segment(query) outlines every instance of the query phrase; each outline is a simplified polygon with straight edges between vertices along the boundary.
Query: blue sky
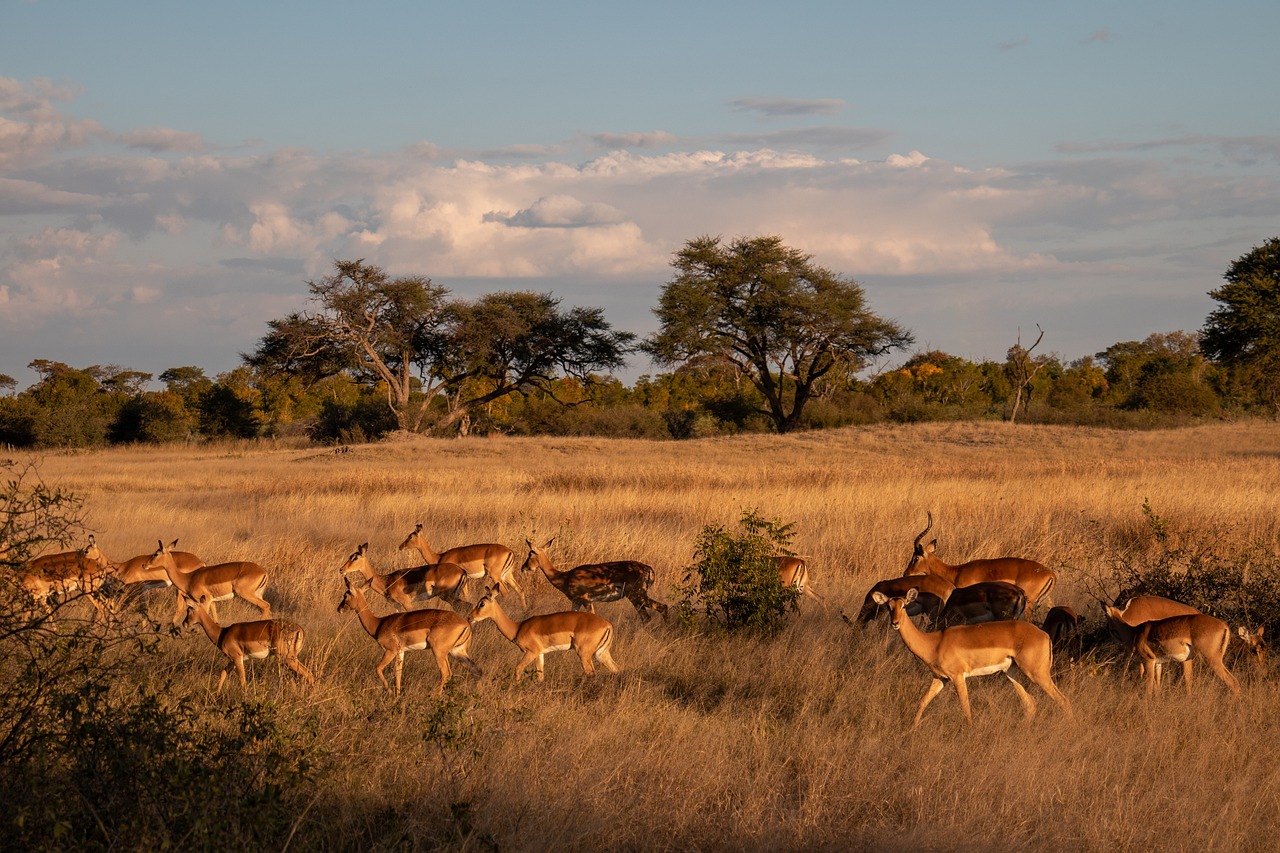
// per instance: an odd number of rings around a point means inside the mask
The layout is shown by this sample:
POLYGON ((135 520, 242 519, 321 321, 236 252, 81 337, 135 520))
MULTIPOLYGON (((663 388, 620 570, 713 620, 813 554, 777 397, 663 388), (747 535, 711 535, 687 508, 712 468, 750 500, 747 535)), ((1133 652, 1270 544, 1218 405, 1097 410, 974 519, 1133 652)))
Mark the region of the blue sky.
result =
MULTIPOLYGON (((1280 5, 1273 3, 750 3, 109 3, 0 1, 0 371, 30 382, 26 364, 35 358, 159 371, 193 363, 212 374, 232 368, 266 330, 265 321, 305 306, 305 280, 325 275, 335 258, 363 257, 395 274, 425 274, 462 297, 510 289, 552 291, 568 305, 602 306, 614 327, 647 334, 673 251, 700 234, 775 235, 864 286, 872 308, 909 326, 919 344, 974 359, 1000 358, 1019 334, 1045 328, 1044 349, 1072 359, 1155 332, 1200 328, 1228 263, 1280 232, 1280 110, 1275 109, 1280 5)), ((626 378, 648 369, 638 356, 626 378)))

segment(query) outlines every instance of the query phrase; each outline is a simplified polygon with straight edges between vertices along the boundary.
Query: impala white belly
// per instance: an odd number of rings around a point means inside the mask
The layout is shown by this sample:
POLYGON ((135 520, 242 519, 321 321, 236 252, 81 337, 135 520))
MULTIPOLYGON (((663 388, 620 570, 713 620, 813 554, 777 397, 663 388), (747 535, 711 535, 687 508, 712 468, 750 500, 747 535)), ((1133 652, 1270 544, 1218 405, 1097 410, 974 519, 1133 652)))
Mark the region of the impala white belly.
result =
POLYGON ((252 650, 245 652, 249 657, 260 660, 269 656, 270 650, 268 649, 263 649, 259 650, 252 650))
POLYGON ((211 594, 211 600, 216 601, 225 601, 234 598, 234 592, 232 591, 224 594, 211 594))
POLYGON ((402 648, 406 650, 424 650, 428 645, 426 639, 412 643, 403 645, 402 648))
POLYGON ((1011 656, 1002 662, 988 666, 974 669, 966 673, 967 677, 978 677, 998 673, 1007 672, 1013 660, 1011 656))
POLYGON ((544 653, 556 652, 568 650, 572 648, 572 643, 570 642, 561 644, 549 645, 544 647, 543 652, 544 653))

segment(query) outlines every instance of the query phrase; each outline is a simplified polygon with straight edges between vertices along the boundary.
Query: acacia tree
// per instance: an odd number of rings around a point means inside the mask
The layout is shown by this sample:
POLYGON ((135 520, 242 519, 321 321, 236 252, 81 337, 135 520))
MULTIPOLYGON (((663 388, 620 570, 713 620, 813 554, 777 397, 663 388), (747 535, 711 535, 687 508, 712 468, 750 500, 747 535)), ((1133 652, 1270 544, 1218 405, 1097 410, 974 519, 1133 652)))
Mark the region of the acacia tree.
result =
POLYGON ((550 294, 495 293, 473 302, 447 300, 448 291, 421 277, 391 279, 379 268, 360 261, 337 261, 335 275, 309 285, 320 312, 295 314, 268 322, 271 330, 253 354, 243 356, 248 365, 268 372, 298 374, 312 382, 344 372, 372 386, 385 386, 389 406, 400 428, 415 431, 422 427, 433 397, 444 396, 448 408, 436 427, 466 429, 473 410, 512 393, 552 392, 558 372, 591 382, 593 372, 620 368, 635 336, 611 329, 598 308, 574 308, 564 313, 550 294))
POLYGON ((672 260, 677 275, 664 286, 656 313, 661 329, 642 344, 642 349, 663 365, 681 365, 705 358, 718 359, 746 377, 765 399, 760 412, 769 417, 780 434, 798 426, 804 407, 815 393, 821 380, 840 368, 851 373, 866 366, 871 359, 911 345, 913 336, 894 321, 882 319, 867 308, 864 292, 858 284, 813 263, 811 256, 784 245, 779 236, 741 237, 724 246, 719 237, 704 236, 687 242, 672 260))
POLYGON ((360 260, 335 262, 335 273, 307 284, 319 311, 297 313, 269 322, 270 331, 253 354, 241 354, 248 365, 265 371, 303 374, 313 381, 347 370, 366 384, 384 386, 388 405, 401 429, 418 431, 426 413, 427 399, 414 396, 420 385, 423 370, 439 350, 448 291, 423 277, 390 278, 380 267, 360 260))
POLYGON ((1205 355, 1228 368, 1234 381, 1250 389, 1271 409, 1273 416, 1280 415, 1280 237, 1274 237, 1235 260, 1224 274, 1225 284, 1208 294, 1221 305, 1210 314, 1201 333, 1200 348, 1205 355))
POLYGON ((435 374, 448 401, 448 411, 437 425, 440 429, 456 426, 466 433, 473 410, 511 394, 545 393, 555 400, 555 380, 561 375, 578 378, 589 391, 596 383, 595 372, 621 368, 636 336, 630 333, 611 330, 600 309, 576 307, 562 313, 559 301, 550 295, 526 292, 501 292, 484 296, 472 303, 457 302, 451 305, 447 345, 436 354, 435 374))

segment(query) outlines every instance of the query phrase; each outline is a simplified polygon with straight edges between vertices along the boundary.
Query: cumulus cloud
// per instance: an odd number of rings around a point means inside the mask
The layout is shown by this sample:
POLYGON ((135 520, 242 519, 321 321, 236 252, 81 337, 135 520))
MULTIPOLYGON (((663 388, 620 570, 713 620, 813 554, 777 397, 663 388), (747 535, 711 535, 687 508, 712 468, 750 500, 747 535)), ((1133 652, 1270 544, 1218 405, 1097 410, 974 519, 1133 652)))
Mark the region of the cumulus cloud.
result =
POLYGON ((537 199, 531 206, 510 215, 494 212, 484 215, 484 222, 499 222, 513 227, 532 228, 574 228, 616 224, 624 220, 621 212, 609 205, 600 203, 584 203, 569 195, 556 195, 537 199))
POLYGON ((37 80, 28 85, 11 78, 0 77, 0 168, 46 161, 61 149, 83 147, 95 139, 106 135, 105 129, 96 121, 72 118, 63 114, 54 107, 54 102, 71 99, 73 93, 46 80, 37 80))
POLYGON ((772 118, 817 115, 834 115, 847 108, 847 103, 839 99, 803 99, 780 97, 756 97, 740 97, 729 101, 728 105, 737 111, 757 113, 764 118, 772 118))

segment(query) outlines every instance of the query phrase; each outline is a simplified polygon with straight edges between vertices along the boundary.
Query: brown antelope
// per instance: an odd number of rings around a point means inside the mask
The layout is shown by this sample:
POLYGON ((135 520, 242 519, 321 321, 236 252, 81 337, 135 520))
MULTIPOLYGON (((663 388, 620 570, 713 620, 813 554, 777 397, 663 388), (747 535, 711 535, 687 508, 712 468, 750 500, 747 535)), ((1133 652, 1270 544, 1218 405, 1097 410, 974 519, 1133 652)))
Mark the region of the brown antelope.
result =
POLYGON ((1003 621, 953 627, 925 634, 907 617, 906 608, 916 597, 916 590, 909 590, 904 597, 889 598, 878 591, 873 597, 877 604, 890 606, 891 626, 898 631, 910 651, 926 665, 933 674, 933 680, 919 706, 913 726, 917 728, 927 707, 949 681, 955 688, 966 720, 973 724, 966 678, 1003 672, 1014 686, 1028 718, 1034 715, 1037 705, 1025 689, 1007 672, 1014 663, 1032 681, 1041 687, 1070 717, 1072 713, 1068 700, 1058 689, 1051 678, 1052 648, 1048 635, 1032 624, 1021 620, 1003 621))
POLYGON ((462 566, 471 580, 479 580, 488 576, 490 584, 495 584, 504 596, 508 585, 519 594, 523 606, 527 607, 527 600, 524 592, 514 577, 516 558, 511 549, 499 544, 476 544, 456 547, 441 553, 434 552, 423 531, 423 523, 418 523, 413 531, 399 546, 399 550, 416 549, 421 555, 425 564, 432 565, 448 562, 462 566))
POLYGON ((783 587, 794 587, 799 594, 813 598, 825 611, 827 608, 826 602, 814 592, 809 583, 807 561, 802 557, 786 555, 773 556, 783 587))
MULTIPOLYGON (((96 595, 116 570, 116 565, 106 557, 97 545, 95 536, 90 534, 85 548, 75 551, 40 556, 28 561, 19 574, 19 583, 31 597, 35 607, 50 610, 49 598, 55 594, 64 599, 72 593, 77 592, 88 595, 100 615, 104 610, 96 595)), ((33 609, 27 616, 35 614, 33 609)))
POLYGON ((1043 600, 1048 605, 1050 593, 1056 581, 1056 572, 1039 563, 1028 559, 1009 557, 975 560, 951 566, 941 561, 935 554, 937 539, 925 545, 920 542, 932 527, 932 516, 930 511, 927 526, 914 540, 913 555, 903 575, 930 574, 941 576, 957 587, 969 586, 978 582, 1004 581, 1021 587, 1027 594, 1026 612, 1034 613, 1037 605, 1043 600))
POLYGON ((1041 627, 1050 637, 1055 651, 1065 651, 1076 657, 1080 654, 1081 639, 1079 625, 1080 621, 1079 617, 1072 608, 1065 606, 1055 606, 1048 611, 1041 627))
POLYGON ((1243 626, 1237 627, 1237 633, 1245 652, 1253 657, 1260 671, 1265 674, 1268 670, 1267 658, 1268 646, 1264 636, 1265 626, 1260 626, 1255 630, 1250 630, 1243 626))
POLYGON ((533 616, 517 623, 508 616, 491 593, 486 593, 469 613, 468 620, 473 626, 486 619, 492 619, 500 632, 525 653, 513 672, 516 682, 532 662, 535 666, 538 682, 544 681, 544 658, 547 653, 576 649, 585 674, 594 677, 595 671, 592 659, 598 660, 613 674, 619 671, 609 652, 613 637, 613 628, 610 622, 594 613, 571 611, 533 616))
POLYGON ((244 690, 247 686, 244 658, 262 659, 274 653, 290 668, 309 684, 315 684, 314 675, 297 659, 305 640, 302 628, 288 620, 274 619, 236 623, 224 626, 219 624, 205 607, 180 594, 185 606, 183 627, 193 629, 198 623, 212 643, 231 661, 220 675, 217 692, 221 691, 228 675, 234 667, 244 690))
POLYGON ((443 563, 393 571, 385 575, 376 574, 367 557, 368 543, 364 543, 342 563, 339 572, 345 576, 349 572, 360 572, 374 591, 388 598, 405 611, 414 603, 437 597, 452 606, 458 600, 467 576, 465 570, 456 563, 443 563))
MULTIPOLYGON (((1130 627, 1136 627, 1146 622, 1182 615, 1195 615, 1201 612, 1196 608, 1168 598, 1151 595, 1137 595, 1129 598, 1124 608, 1119 611, 1118 617, 1121 622, 1130 627)), ((1111 635, 1131 654, 1136 654, 1136 649, 1109 627, 1111 635)), ((1162 680, 1163 670, 1163 663, 1158 661, 1155 665, 1155 679, 1158 684, 1162 680)))
POLYGON ((1154 694, 1158 686, 1161 664, 1170 661, 1182 662, 1184 681, 1189 694, 1192 688, 1192 654, 1197 652, 1234 695, 1240 695, 1239 683, 1226 667, 1223 659, 1231 637, 1231 630, 1225 622, 1209 615, 1199 613, 1178 615, 1144 622, 1136 626, 1128 625, 1117 608, 1104 605, 1110 631, 1126 647, 1136 651, 1142 662, 1142 670, 1148 695, 1154 694))
POLYGON ((175 626, 184 618, 185 607, 183 595, 197 603, 207 606, 213 619, 217 619, 216 602, 228 600, 237 596, 259 608, 264 617, 270 617, 270 605, 261 595, 267 583, 267 573, 261 565, 247 561, 231 562, 198 568, 188 572, 180 571, 173 551, 160 541, 159 546, 143 568, 143 572, 162 567, 171 584, 179 591, 178 606, 174 621, 175 626))
POLYGON ((423 609, 392 613, 381 617, 374 615, 369 608, 363 592, 348 581, 345 594, 338 606, 338 612, 354 611, 365 629, 385 651, 384 657, 375 667, 376 674, 388 690, 398 697, 401 691, 404 656, 407 651, 431 648, 440 672, 440 682, 436 691, 441 693, 452 675, 449 659, 453 657, 461 661, 478 678, 483 672, 468 654, 472 631, 468 621, 450 609, 423 609), (389 685, 382 671, 395 660, 395 689, 389 685))
POLYGON ((955 587, 947 581, 935 575, 910 575, 878 581, 865 596, 863 605, 857 619, 864 624, 869 622, 879 614, 880 608, 874 600, 875 593, 881 593, 889 599, 904 597, 909 589, 917 589, 917 595, 907 607, 907 614, 912 617, 923 614, 929 619, 931 624, 936 624, 941 614, 942 609, 955 587))
MULTIPOLYGON (((118 566, 117 577, 123 583, 125 600, 130 601, 150 591, 167 588, 172 585, 163 567, 146 568, 154 552, 133 557, 118 566)), ((178 571, 186 573, 206 565, 204 561, 193 553, 175 550, 179 542, 175 539, 169 546, 178 571)))
POLYGON ((947 599, 938 622, 940 627, 1015 619, 1021 619, 1026 608, 1027 598, 1025 591, 1017 585, 1001 581, 989 581, 955 588, 947 599))
POLYGON ((522 567, 523 571, 541 570, 551 584, 568 598, 575 610, 586 610, 594 613, 594 604, 616 601, 625 597, 631 602, 643 620, 647 621, 652 617, 648 609, 653 608, 666 617, 668 606, 650 597, 649 590, 655 574, 650 566, 636 561, 619 561, 580 565, 572 569, 562 570, 555 567, 547 551, 554 541, 554 537, 541 547, 526 539, 529 553, 522 567))

